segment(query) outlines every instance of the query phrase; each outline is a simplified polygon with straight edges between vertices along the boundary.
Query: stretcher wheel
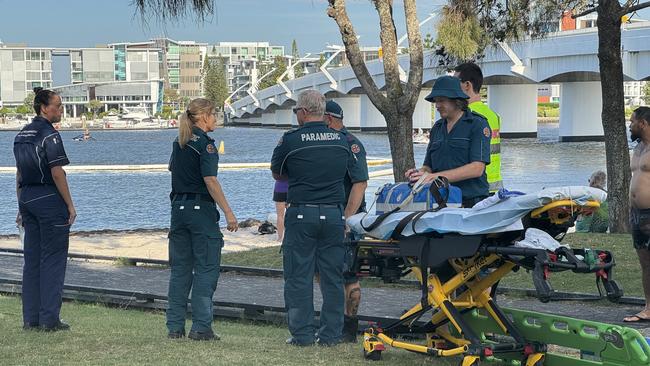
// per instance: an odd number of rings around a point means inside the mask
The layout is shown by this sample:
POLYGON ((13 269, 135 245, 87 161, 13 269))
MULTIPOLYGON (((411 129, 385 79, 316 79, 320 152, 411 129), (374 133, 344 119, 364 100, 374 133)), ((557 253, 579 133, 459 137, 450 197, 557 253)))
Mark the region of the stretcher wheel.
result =
POLYGON ((623 291, 615 280, 607 280, 602 282, 605 288, 607 295, 608 300, 612 302, 618 302, 622 296, 623 295, 623 291))
POLYGON ((378 361, 381 360, 381 351, 379 350, 374 350, 370 352, 364 350, 364 358, 370 360, 374 361, 378 361))

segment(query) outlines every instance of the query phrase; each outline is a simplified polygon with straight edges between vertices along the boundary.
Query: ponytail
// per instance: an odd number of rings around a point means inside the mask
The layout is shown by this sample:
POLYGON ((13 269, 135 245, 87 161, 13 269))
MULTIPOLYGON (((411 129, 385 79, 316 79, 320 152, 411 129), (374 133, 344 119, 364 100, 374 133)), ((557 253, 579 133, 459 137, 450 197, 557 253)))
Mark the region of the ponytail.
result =
POLYGON ((190 102, 186 111, 180 115, 178 134, 179 132, 178 140, 180 147, 183 148, 190 140, 193 134, 192 131, 192 127, 196 124, 198 116, 202 114, 210 114, 214 112, 215 106, 213 102, 204 98, 197 98, 190 102))
POLYGON ((189 114, 189 111, 184 111, 186 112, 182 113, 179 121, 178 135, 179 133, 178 141, 181 148, 184 148, 189 141, 192 136, 192 129, 193 123, 189 114))

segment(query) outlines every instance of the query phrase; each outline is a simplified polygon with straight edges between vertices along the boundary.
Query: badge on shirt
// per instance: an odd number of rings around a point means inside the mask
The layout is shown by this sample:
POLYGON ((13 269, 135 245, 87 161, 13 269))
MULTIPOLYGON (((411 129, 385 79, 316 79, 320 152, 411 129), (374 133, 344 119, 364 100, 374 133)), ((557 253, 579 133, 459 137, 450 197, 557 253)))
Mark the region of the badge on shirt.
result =
POLYGON ((483 134, 487 137, 490 137, 490 131, 486 126, 483 130, 483 134))
POLYGON ((215 146, 211 143, 209 143, 208 145, 207 143, 206 149, 208 153, 212 154, 216 152, 215 146))
POLYGON ((201 138, 197 135, 193 134, 191 138, 189 139, 194 142, 195 142, 199 140, 201 138))
POLYGON ((355 144, 354 143, 351 147, 352 152, 356 154, 360 152, 360 148, 359 145, 355 144))

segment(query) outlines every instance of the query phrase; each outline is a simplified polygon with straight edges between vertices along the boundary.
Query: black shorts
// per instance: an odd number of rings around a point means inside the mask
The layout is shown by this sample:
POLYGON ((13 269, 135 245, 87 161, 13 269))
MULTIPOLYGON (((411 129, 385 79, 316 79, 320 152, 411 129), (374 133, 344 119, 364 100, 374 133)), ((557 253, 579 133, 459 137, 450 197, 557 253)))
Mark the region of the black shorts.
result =
POLYGON ((286 202, 287 200, 287 192, 275 192, 274 190, 273 195, 273 201, 276 202, 286 202))
POLYGON ((633 244, 636 249, 650 249, 650 209, 643 209, 631 208, 630 213, 630 227, 632 231, 633 244))

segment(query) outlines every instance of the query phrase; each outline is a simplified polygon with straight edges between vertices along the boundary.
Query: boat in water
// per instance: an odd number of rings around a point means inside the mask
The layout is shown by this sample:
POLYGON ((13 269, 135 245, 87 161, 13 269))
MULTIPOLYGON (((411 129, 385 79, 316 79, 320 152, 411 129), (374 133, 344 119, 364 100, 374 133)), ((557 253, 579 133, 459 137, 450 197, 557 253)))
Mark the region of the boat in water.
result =
POLYGON ((420 128, 416 131, 414 131, 413 136, 413 143, 416 144, 428 144, 429 142, 429 134, 427 131, 426 133, 420 128))

